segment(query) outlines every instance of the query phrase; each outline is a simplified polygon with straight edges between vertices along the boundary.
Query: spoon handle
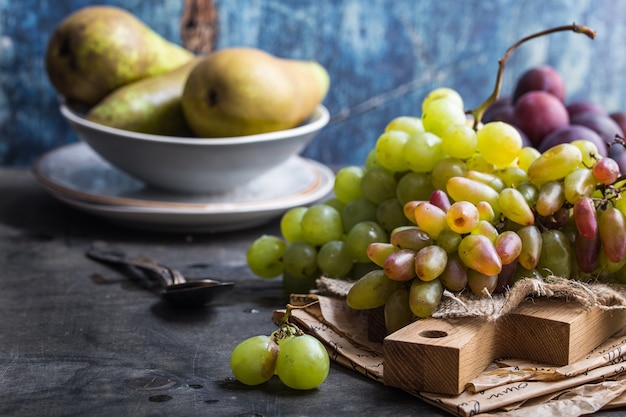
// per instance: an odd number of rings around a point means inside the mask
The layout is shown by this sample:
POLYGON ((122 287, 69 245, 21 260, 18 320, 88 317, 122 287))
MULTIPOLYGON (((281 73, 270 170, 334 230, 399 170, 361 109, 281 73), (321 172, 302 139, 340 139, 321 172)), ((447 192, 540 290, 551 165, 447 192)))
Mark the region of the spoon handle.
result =
POLYGON ((87 250, 86 255, 91 258, 106 263, 134 267, 139 269, 160 280, 165 287, 185 281, 180 272, 167 266, 160 264, 150 257, 140 256, 131 258, 121 251, 105 250, 95 246, 87 250))

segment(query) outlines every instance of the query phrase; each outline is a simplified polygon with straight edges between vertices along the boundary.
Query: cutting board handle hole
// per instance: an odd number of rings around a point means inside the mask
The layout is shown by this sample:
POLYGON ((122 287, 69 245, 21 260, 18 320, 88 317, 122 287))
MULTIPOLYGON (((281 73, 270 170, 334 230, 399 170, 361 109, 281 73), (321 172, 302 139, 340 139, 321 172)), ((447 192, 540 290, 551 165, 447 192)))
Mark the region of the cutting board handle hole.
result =
POLYGON ((420 333, 419 335, 426 338, 432 338, 430 339, 438 338, 442 338, 448 336, 448 333, 444 331, 434 330, 428 330, 420 333))

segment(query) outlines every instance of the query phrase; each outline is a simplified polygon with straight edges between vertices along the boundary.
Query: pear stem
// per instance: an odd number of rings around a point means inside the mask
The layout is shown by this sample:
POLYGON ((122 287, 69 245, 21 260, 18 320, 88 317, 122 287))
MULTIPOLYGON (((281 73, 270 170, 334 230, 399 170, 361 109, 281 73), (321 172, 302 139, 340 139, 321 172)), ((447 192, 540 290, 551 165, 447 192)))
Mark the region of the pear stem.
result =
POLYGON ((526 42, 535 38, 562 31, 572 31, 576 33, 581 33, 587 36, 591 39, 595 39, 596 31, 584 25, 579 25, 574 23, 574 24, 556 27, 538 32, 521 39, 508 48, 504 56, 498 60, 499 66, 495 86, 491 95, 481 104, 473 110, 468 112, 474 117, 474 129, 476 130, 486 109, 498 99, 501 90, 502 78, 506 64, 510 56, 517 47, 526 42))

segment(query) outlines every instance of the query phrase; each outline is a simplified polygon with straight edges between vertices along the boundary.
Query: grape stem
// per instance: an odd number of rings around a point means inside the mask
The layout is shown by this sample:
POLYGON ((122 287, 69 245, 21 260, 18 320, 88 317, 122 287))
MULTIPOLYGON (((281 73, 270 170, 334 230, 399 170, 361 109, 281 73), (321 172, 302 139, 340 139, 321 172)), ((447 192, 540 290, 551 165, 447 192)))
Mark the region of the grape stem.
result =
POLYGON ((288 303, 286 306, 286 311, 282 318, 278 329, 272 333, 272 335, 275 341, 278 342, 278 340, 293 336, 299 336, 304 334, 304 332, 294 324, 289 322, 291 315, 291 311, 294 309, 305 309, 319 302, 320 301, 316 300, 312 302, 301 306, 288 303))
POLYGON ((586 26, 573 23, 574 24, 556 27, 538 32, 518 40, 515 44, 508 48, 504 56, 498 60, 499 66, 495 86, 491 95, 481 104, 473 110, 469 112, 474 118, 474 130, 476 130, 486 109, 498 99, 501 90, 502 78, 506 64, 510 56, 517 47, 526 42, 535 38, 562 31, 572 31, 576 33, 581 33, 587 36, 591 39, 595 39, 596 31, 586 26))

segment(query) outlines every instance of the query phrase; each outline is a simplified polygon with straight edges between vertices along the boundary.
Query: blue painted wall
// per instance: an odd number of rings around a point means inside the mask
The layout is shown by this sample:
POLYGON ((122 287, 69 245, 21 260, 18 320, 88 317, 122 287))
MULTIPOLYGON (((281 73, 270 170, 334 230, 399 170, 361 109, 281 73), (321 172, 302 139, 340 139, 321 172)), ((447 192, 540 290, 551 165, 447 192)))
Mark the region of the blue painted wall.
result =
MULTIPOLYGON (((511 58, 505 76, 504 93, 511 91, 515 79, 528 68, 548 63, 563 73, 568 87, 568 100, 585 98, 598 102, 611 111, 626 108, 626 85, 624 78, 626 63, 626 1, 562 0, 462 0, 216 0, 219 16, 218 48, 243 45, 258 47, 279 56, 318 60, 329 69, 333 83, 325 103, 333 116, 332 122, 305 151, 304 155, 329 164, 360 164, 387 122, 394 117, 407 114, 418 115, 421 100, 433 87, 448 86, 457 89, 464 97, 467 108, 473 108, 489 95, 494 83, 498 60, 517 39, 543 29, 575 22, 590 26, 599 32, 595 41, 569 32, 535 40, 521 47, 511 58)), ((124 0, 106 1, 72 0, 0 0, 0 165, 28 166, 45 151, 77 139, 58 113, 55 94, 44 73, 43 58, 50 33, 63 18, 77 8, 91 4, 112 4, 127 8, 168 39, 180 43, 179 21, 183 8, 184 0, 124 0)))

